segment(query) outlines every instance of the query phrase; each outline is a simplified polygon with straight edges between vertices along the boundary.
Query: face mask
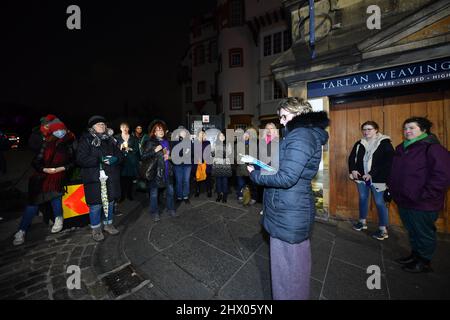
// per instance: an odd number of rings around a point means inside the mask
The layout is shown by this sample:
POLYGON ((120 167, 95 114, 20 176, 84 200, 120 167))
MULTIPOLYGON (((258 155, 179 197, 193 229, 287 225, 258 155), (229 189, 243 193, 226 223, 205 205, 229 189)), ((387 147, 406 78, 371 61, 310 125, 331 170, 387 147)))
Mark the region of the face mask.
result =
POLYGON ((53 131, 53 135, 58 138, 60 139, 64 137, 66 134, 66 130, 58 130, 54 132, 53 131))

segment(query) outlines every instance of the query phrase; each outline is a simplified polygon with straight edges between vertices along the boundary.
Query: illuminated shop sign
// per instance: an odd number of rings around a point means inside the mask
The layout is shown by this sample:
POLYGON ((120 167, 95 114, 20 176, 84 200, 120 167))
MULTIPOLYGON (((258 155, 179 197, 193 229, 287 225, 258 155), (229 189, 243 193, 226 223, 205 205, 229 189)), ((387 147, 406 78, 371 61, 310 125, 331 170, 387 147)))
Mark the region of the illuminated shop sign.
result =
POLYGON ((307 84, 308 94, 308 99, 326 96, 332 96, 345 93, 360 92, 408 85, 428 82, 447 79, 450 79, 450 58, 441 59, 406 65, 369 72, 350 75, 342 77, 311 82, 307 84))

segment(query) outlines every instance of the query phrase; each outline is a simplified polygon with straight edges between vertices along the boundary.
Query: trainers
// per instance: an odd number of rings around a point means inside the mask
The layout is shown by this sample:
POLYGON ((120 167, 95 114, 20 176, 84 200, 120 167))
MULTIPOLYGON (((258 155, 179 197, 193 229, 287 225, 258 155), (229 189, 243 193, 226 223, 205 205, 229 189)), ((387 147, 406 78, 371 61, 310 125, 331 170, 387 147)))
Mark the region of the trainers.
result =
POLYGON ((251 199, 249 203, 249 205, 254 205, 256 202, 256 200, 252 199, 251 199))
POLYGON ((259 214, 262 215, 263 215, 263 210, 261 210, 259 214))
POLYGON ((159 214, 155 214, 154 216, 153 214, 153 220, 154 222, 158 222, 162 219, 160 219, 160 215, 159 214))
POLYGON ((359 222, 353 225, 353 229, 357 231, 366 230, 367 228, 367 224, 363 224, 362 222, 359 222))
POLYGON ((104 225, 104 231, 105 231, 111 235, 115 235, 119 234, 119 230, 118 230, 111 224, 106 224, 108 225, 104 225))
POLYGON ((373 234, 372 237, 376 239, 381 241, 388 238, 388 233, 385 231, 379 230, 373 234))
POLYGON ((169 210, 168 212, 171 217, 178 217, 178 215, 176 211, 174 210, 169 210))
POLYGON ((59 233, 63 228, 63 217, 61 216, 59 216, 55 218, 55 221, 53 226, 51 230, 51 233, 59 233))
POLYGON ((25 241, 25 231, 21 230, 19 230, 14 236, 14 238, 13 245, 16 246, 22 245, 25 241))
POLYGON ((243 197, 238 197, 238 201, 239 203, 243 203, 243 197))
POLYGON ((92 229, 92 236, 94 241, 99 242, 104 240, 104 236, 100 226, 96 228, 92 229))

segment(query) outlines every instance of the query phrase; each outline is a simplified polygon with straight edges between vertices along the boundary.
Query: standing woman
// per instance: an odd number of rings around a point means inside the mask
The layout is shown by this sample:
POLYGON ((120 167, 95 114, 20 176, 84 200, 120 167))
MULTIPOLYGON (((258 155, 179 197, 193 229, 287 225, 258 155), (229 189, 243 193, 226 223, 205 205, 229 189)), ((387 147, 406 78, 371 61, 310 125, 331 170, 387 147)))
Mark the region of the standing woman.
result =
POLYGON ((253 166, 248 166, 250 177, 254 182, 265 187, 263 225, 270 235, 270 244, 272 287, 272 295, 275 300, 297 300, 309 298, 311 265, 311 259, 310 238, 315 216, 315 202, 312 190, 311 181, 317 174, 322 156, 322 146, 328 142, 328 134, 324 129, 330 124, 326 112, 313 112, 311 105, 306 100, 291 97, 281 101, 278 110, 280 122, 284 127, 283 138, 279 146, 279 169, 276 174, 266 175, 262 170, 254 170, 253 166))
POLYGON ((143 150, 142 159, 145 160, 151 159, 154 164, 150 166, 152 168, 149 176, 150 214, 152 215, 155 222, 160 221, 160 215, 158 205, 158 195, 159 189, 165 188, 166 192, 166 208, 171 216, 175 218, 176 214, 174 203, 174 181, 173 166, 170 157, 170 148, 168 139, 166 137, 167 128, 165 123, 160 120, 154 120, 149 127, 150 137, 145 144, 143 150))
POLYGON ((355 143, 348 160, 350 179, 356 182, 359 195, 359 222, 353 225, 353 229, 359 231, 367 229, 366 219, 368 214, 369 196, 371 191, 377 207, 379 220, 379 230, 372 235, 375 239, 383 240, 388 238, 387 225, 388 227, 388 209, 384 200, 384 193, 387 188, 386 185, 390 172, 394 151, 390 137, 384 135, 379 132, 379 127, 377 123, 373 121, 366 121, 361 127, 363 138, 355 143))
POLYGON ((84 133, 80 139, 77 151, 77 163, 81 168, 82 181, 84 185, 85 195, 86 202, 89 208, 89 215, 92 232, 92 236, 95 241, 101 241, 105 239, 102 230, 102 219, 103 221, 104 231, 112 235, 120 233, 113 225, 114 211, 115 200, 120 198, 121 194, 120 183, 120 165, 123 160, 123 156, 113 136, 113 131, 107 127, 105 118, 97 115, 91 117, 88 121, 88 131, 84 133), (106 194, 104 194, 100 177, 101 172, 108 177, 106 181, 106 194))
POLYGON ((121 169, 121 197, 119 201, 120 202, 124 201, 126 196, 129 200, 133 200, 133 181, 137 178, 139 174, 138 169, 140 157, 139 144, 137 138, 129 134, 129 125, 125 122, 120 125, 121 134, 120 134, 115 137, 124 157, 121 169))
MULTIPOLYGON (((192 144, 190 138, 190 132, 182 126, 179 126, 178 131, 180 132, 173 138, 176 138, 172 142, 172 151, 178 145, 177 149, 179 149, 178 156, 180 163, 173 163, 174 167, 175 183, 175 191, 177 202, 183 201, 187 204, 190 204, 189 196, 190 194, 190 184, 191 170, 192 166, 191 161, 192 144), (185 157, 187 161, 183 161, 185 157)), ((172 162, 174 157, 172 154, 172 162)))
POLYGON ((60 232, 63 228, 63 220, 62 197, 65 192, 65 184, 68 170, 72 168, 74 164, 73 144, 75 140, 74 134, 67 129, 64 124, 55 115, 49 115, 41 119, 41 125, 40 130, 44 138, 40 151, 33 160, 32 165, 36 172, 30 178, 28 188, 28 204, 23 215, 18 231, 15 235, 13 245, 22 245, 25 241, 25 234, 31 224, 34 217, 38 213, 39 205, 50 202, 53 210, 55 221, 51 231, 53 233, 60 232))
POLYGON ((231 158, 233 151, 231 144, 229 142, 225 141, 226 139, 225 135, 221 132, 219 132, 215 140, 214 146, 212 154, 213 158, 212 170, 212 174, 215 178, 216 184, 216 189, 217 197, 216 202, 221 202, 226 203, 228 194, 229 193, 228 180, 232 175, 231 158))
POLYGON ((440 144, 436 136, 430 132, 432 124, 428 119, 420 117, 413 117, 404 121, 403 126, 405 141, 396 147, 391 173, 388 184, 392 197, 397 204, 402 222, 408 233, 412 251, 409 256, 398 259, 397 262, 403 265, 403 270, 412 273, 426 272, 431 270, 430 264, 436 247, 436 229, 435 225, 439 211, 443 209, 447 190, 450 185, 450 156, 448 150, 440 144))

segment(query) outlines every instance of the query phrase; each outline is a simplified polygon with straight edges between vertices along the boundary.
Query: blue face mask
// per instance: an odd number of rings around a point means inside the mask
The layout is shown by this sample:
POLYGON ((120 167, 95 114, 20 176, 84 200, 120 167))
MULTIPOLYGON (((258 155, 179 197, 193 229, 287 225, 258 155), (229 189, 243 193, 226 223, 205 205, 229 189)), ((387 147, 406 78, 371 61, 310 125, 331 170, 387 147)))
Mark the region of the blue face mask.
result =
POLYGON ((53 135, 58 138, 60 139, 64 137, 66 134, 66 130, 58 130, 54 132, 53 131, 53 135))

